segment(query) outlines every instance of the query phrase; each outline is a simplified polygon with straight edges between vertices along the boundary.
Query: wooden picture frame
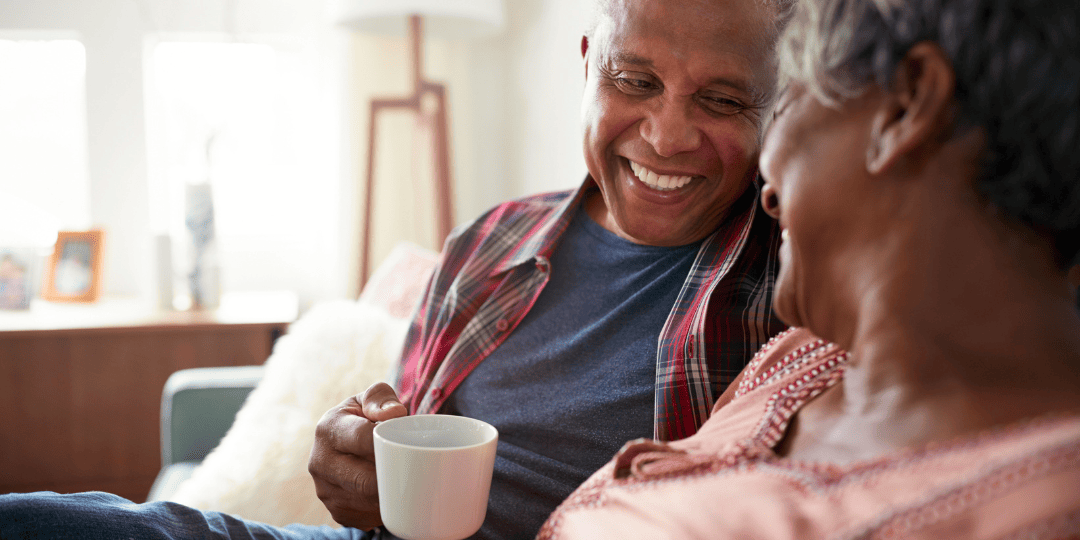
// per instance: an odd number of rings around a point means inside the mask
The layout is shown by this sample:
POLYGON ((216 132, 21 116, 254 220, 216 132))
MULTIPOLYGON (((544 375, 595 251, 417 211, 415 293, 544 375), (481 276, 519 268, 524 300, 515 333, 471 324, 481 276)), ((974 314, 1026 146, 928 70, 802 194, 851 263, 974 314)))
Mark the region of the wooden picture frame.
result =
POLYGON ((55 247, 47 265, 42 290, 42 296, 45 300, 67 302, 93 302, 98 298, 102 271, 103 239, 104 233, 100 230, 88 231, 59 231, 55 247))

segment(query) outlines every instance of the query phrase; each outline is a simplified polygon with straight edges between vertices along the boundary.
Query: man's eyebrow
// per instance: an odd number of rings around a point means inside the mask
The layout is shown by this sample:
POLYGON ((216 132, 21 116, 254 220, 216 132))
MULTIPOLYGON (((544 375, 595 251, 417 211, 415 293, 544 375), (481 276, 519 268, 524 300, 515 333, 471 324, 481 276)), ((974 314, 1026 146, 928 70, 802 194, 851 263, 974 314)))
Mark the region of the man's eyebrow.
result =
MULTIPOLYGON (((756 84, 748 77, 730 76, 720 76, 710 79, 705 86, 718 86, 727 87, 750 95, 754 101, 765 101, 769 92, 756 84)), ((610 61, 620 65, 634 66, 644 68, 652 68, 654 65, 651 59, 626 51, 613 51, 609 57, 610 61)))
POLYGON ((748 78, 738 77, 719 76, 711 79, 707 82, 706 86, 724 86, 750 92, 754 85, 750 81, 748 78))
POLYGON ((616 51, 611 54, 612 60, 620 64, 626 64, 643 67, 652 67, 653 63, 650 59, 625 51, 616 51))

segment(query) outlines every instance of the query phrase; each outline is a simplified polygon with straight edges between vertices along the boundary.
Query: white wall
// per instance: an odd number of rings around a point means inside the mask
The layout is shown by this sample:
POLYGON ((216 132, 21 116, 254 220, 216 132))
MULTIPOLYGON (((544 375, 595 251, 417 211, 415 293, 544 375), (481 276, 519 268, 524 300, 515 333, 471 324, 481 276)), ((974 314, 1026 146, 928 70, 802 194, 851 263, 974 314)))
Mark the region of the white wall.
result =
MULTIPOLYGON (((241 39, 250 34, 286 35, 298 38, 327 62, 317 68, 328 80, 340 73, 345 37, 328 31, 327 15, 321 1, 269 0, 5 0, 0 3, 0 31, 73 31, 86 47, 87 147, 90 184, 90 225, 106 229, 105 294, 153 297, 156 282, 151 241, 158 228, 152 218, 148 177, 144 83, 144 43, 160 35, 225 33, 241 39)), ((301 257, 289 257, 288 249, 274 256, 280 261, 303 259, 305 268, 282 264, 264 264, 259 268, 232 268, 233 281, 225 280, 226 289, 261 288, 287 288, 297 290, 305 304, 317 299, 343 296, 347 290, 344 260, 333 240, 327 248, 313 254, 309 248, 301 257)), ((336 146, 325 153, 332 162, 334 195, 323 203, 327 210, 337 216, 336 196, 346 179, 340 176, 336 146)), ((315 232, 321 236, 339 238, 342 228, 336 219, 327 230, 315 232)), ((288 208, 281 208, 281 219, 289 219, 288 208)), ((340 139, 335 132, 331 140, 340 139)))
MULTIPOLYGON (((239 34, 292 34, 311 41, 325 58, 325 76, 341 89, 336 98, 338 147, 326 151, 337 190, 325 197, 325 210, 336 215, 329 230, 320 232, 331 241, 319 252, 304 251, 290 268, 224 269, 251 275, 259 288, 287 288, 299 291, 303 307, 319 300, 355 294, 358 238, 359 181, 362 177, 366 100, 372 95, 406 89, 404 39, 354 36, 330 25, 323 0, 5 0, 0 3, 0 30, 58 30, 78 32, 87 49, 87 122, 92 221, 108 230, 105 292, 153 297, 152 232, 148 187, 143 88, 143 43, 149 33, 228 32, 239 34), (398 72, 398 78, 370 75, 372 67, 398 72)), ((448 81, 452 135, 455 223, 466 222, 502 200, 526 194, 575 187, 585 175, 579 124, 580 95, 584 83, 579 44, 589 2, 581 0, 506 0, 507 26, 502 35, 468 43, 429 42, 426 47, 430 79, 448 81)), ((392 216, 416 230, 425 229, 404 210, 396 210, 379 201, 379 214, 392 216)), ((392 237, 377 248, 376 263, 392 243, 392 237)), ((289 259, 289 246, 282 246, 281 260, 289 259)), ((280 219, 293 218, 284 208, 280 219)), ((232 287, 243 287, 245 280, 237 280, 232 287)))
POLYGON ((586 173, 581 143, 580 106, 584 80, 584 69, 580 52, 580 44, 591 0, 509 0, 511 24, 507 46, 510 51, 510 79, 507 91, 508 106, 507 115, 514 120, 511 132, 511 171, 520 178, 523 193, 535 193, 577 187, 586 173))
POLYGON ((581 93, 584 86, 584 69, 579 52, 590 0, 506 0, 507 26, 500 36, 472 47, 470 53, 474 60, 471 76, 474 96, 462 111, 472 117, 481 133, 477 143, 478 176, 487 180, 471 187, 475 201, 487 203, 482 206, 463 200, 461 218, 472 218, 492 204, 511 197, 577 187, 586 173, 581 147, 580 114, 581 93), (485 168, 485 163, 497 164, 504 169, 485 168))

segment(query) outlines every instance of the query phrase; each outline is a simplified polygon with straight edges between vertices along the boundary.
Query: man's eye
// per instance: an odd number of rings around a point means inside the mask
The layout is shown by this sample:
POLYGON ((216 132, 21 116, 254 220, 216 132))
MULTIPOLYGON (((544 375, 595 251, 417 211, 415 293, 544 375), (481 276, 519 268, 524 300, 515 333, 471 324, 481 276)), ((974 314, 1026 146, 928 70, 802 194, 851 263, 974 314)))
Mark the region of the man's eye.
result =
POLYGON ((652 90, 655 86, 652 82, 646 79, 631 77, 616 77, 616 83, 622 91, 629 93, 640 94, 652 90))
POLYGON ((714 96, 703 96, 699 100, 706 109, 717 114, 722 114, 726 115, 735 114, 747 108, 739 102, 729 98, 714 96))

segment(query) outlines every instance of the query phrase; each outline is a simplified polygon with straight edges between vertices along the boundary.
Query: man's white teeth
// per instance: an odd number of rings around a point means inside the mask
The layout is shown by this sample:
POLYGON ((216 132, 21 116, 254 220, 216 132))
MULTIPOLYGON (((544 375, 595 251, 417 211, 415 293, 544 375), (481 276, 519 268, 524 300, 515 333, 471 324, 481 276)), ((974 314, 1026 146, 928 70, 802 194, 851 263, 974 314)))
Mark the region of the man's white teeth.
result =
POLYGON ((650 187, 662 191, 671 191, 683 187, 692 180, 693 176, 680 176, 660 175, 632 161, 628 160, 631 168, 637 178, 650 187))

